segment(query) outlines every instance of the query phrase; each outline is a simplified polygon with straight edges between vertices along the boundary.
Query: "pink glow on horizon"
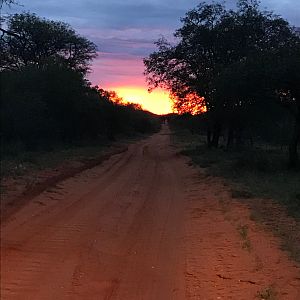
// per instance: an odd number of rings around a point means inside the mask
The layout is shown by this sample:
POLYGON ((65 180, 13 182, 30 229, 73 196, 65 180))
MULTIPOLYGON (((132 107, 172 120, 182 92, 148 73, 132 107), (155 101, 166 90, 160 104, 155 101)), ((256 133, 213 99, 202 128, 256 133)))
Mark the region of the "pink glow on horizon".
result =
POLYGON ((89 77, 93 84, 100 84, 100 86, 106 89, 112 86, 122 86, 127 85, 146 86, 144 75, 143 76, 144 68, 142 59, 131 55, 126 55, 106 53, 100 53, 98 58, 94 61, 93 65, 92 72, 89 77))

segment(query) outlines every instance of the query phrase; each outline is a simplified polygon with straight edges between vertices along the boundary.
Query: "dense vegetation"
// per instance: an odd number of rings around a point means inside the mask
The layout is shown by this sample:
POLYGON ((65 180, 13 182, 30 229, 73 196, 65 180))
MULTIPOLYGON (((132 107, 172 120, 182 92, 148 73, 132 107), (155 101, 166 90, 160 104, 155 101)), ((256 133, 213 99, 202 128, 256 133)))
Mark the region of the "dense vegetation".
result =
POLYGON ((105 91, 98 87, 92 87, 86 78, 91 60, 97 56, 96 46, 84 37, 78 35, 68 24, 44 19, 29 13, 10 15, 6 20, 6 27, 1 28, 0 53, 1 99, 1 137, 4 154, 10 151, 12 145, 17 145, 20 151, 29 150, 52 149, 55 144, 68 144, 104 138, 114 140, 118 134, 150 133, 158 129, 159 123, 156 117, 150 113, 143 111, 137 106, 130 104, 115 103, 116 95, 105 91))
POLYGON ((240 148, 247 143, 251 145, 255 140, 280 143, 284 145, 289 144, 289 166, 295 168, 299 162, 297 150, 300 137, 300 41, 299 32, 286 21, 273 13, 261 10, 257 0, 238 0, 236 10, 227 9, 223 4, 218 3, 208 4, 204 2, 188 12, 182 20, 182 27, 175 31, 176 43, 172 44, 163 38, 157 42, 158 50, 145 59, 146 74, 150 89, 162 87, 169 91, 174 100, 174 108, 180 113, 189 112, 193 114, 202 113, 202 115, 190 118, 189 125, 195 130, 205 131, 207 136, 207 144, 211 147, 218 148, 220 144, 220 136, 226 136, 226 148, 240 148))

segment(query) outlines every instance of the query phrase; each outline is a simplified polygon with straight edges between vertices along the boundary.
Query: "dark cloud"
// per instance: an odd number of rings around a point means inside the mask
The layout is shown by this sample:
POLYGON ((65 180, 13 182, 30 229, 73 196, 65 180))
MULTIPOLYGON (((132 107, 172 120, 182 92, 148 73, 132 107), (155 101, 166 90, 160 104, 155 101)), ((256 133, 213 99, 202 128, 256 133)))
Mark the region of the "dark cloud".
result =
MULTIPOLYGON (((189 1, 188 5, 185 1, 157 1, 146 0, 148 1, 122 1, 90 0, 86 1, 72 0, 66 0, 62 1, 58 0, 29 0, 20 0, 24 8, 50 18, 68 20, 72 21, 73 25, 86 25, 90 27, 113 28, 113 29, 128 28, 142 28, 146 27, 159 28, 162 26, 172 27, 173 23, 177 23, 181 15, 189 8, 195 6, 199 1, 189 1)), ((17 10, 23 10, 20 6, 17 10)))

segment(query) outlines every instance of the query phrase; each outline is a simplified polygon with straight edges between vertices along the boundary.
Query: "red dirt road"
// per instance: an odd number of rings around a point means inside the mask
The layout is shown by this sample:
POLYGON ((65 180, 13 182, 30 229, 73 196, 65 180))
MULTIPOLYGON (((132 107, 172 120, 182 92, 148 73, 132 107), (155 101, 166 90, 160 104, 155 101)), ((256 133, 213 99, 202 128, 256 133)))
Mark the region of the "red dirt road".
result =
POLYGON ((41 300, 46 299, 109 299, 134 300, 149 299, 158 300, 181 299, 262 299, 267 292, 276 295, 274 299, 300 299, 300 281, 299 266, 288 259, 287 254, 278 249, 278 241, 250 220, 247 207, 231 201, 225 188, 217 179, 203 176, 196 170, 188 166, 186 159, 176 154, 176 150, 170 144, 169 130, 165 125, 161 132, 147 139, 130 146, 127 152, 113 156, 102 164, 65 181, 39 195, 2 224, 1 233, 1 299, 41 300), (247 238, 242 239, 239 228, 247 228, 247 238))

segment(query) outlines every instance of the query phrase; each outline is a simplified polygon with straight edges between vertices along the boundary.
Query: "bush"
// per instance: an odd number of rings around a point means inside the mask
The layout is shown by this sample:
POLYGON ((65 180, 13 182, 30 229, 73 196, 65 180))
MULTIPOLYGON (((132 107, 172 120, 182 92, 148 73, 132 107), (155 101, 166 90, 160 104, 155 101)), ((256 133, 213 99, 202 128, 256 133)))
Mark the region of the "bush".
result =
POLYGON ((83 140, 93 140, 103 137, 114 139, 117 134, 151 133, 157 130, 159 126, 159 119, 152 114, 141 110, 132 105, 119 105, 110 100, 109 94, 98 88, 92 88, 84 78, 82 74, 67 67, 55 64, 49 64, 42 67, 34 66, 27 66, 18 71, 2 71, 1 76, 1 133, 3 144, 23 144, 26 150, 36 150, 42 148, 50 149, 52 143, 76 143, 83 140))

